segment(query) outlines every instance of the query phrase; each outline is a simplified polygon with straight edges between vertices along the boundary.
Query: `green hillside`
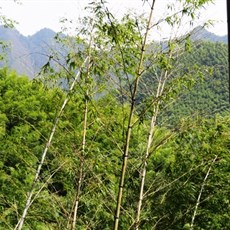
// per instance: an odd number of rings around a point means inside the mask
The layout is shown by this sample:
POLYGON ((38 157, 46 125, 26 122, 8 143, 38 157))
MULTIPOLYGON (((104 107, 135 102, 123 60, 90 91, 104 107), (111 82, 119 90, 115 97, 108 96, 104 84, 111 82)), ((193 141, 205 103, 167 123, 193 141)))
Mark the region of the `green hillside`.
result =
POLYGON ((195 46, 194 50, 190 53, 184 56, 182 60, 185 66, 189 63, 191 65, 195 64, 207 67, 211 67, 211 74, 204 75, 203 80, 196 84, 193 89, 187 92, 180 94, 180 97, 175 104, 171 106, 167 109, 169 114, 169 116, 181 118, 184 116, 192 116, 198 114, 205 117, 213 117, 217 114, 225 114, 225 112, 229 111, 229 93, 228 70, 228 56, 227 45, 220 43, 203 42, 200 44, 195 46))
MULTIPOLYGON (((179 64, 175 72, 178 74, 182 75, 190 69, 201 67, 206 70, 199 79, 194 79, 195 85, 189 89, 184 89, 178 93, 176 98, 170 105, 166 104, 158 122, 169 123, 171 124, 179 121, 181 118, 195 116, 199 115, 205 117, 213 117, 217 114, 226 114, 229 110, 229 94, 228 71, 228 49, 226 44, 217 42, 196 41, 193 44, 190 52, 182 54, 178 59, 179 64)), ((145 75, 141 86, 140 97, 143 98, 154 90, 156 82, 155 75, 150 72, 145 75)))

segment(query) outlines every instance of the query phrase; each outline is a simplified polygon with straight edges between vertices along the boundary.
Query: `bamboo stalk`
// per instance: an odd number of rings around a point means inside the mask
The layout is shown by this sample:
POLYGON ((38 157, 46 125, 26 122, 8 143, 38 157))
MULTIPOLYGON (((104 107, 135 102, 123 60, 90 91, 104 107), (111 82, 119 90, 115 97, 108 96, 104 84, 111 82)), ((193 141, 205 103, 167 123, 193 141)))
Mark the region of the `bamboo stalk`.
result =
POLYGON ((79 178, 77 187, 77 191, 74 207, 73 221, 72 224, 72 230, 75 230, 76 226, 77 218, 78 209, 80 198, 81 191, 81 187, 83 179, 83 170, 84 164, 82 159, 81 162, 79 175, 79 178))
POLYGON ((141 55, 139 63, 137 70, 137 76, 134 83, 134 88, 132 94, 131 101, 131 105, 128 122, 128 127, 126 133, 126 138, 124 148, 123 156, 123 160, 120 179, 119 185, 119 189, 117 199, 115 215, 114 220, 114 230, 117 230, 119 222, 121 205, 122 198, 124 185, 125 176, 126 172, 129 153, 129 148, 132 130, 132 123, 134 114, 135 102, 138 87, 140 78, 142 74, 143 63, 144 61, 145 49, 147 41, 148 35, 151 25, 152 18, 155 1, 156 0, 153 0, 152 3, 149 17, 143 43, 142 46, 141 55))
POLYGON ((42 167, 47 153, 49 149, 58 124, 62 114, 69 100, 69 95, 72 91, 76 83, 81 72, 81 69, 85 66, 88 61, 88 55, 77 73, 73 82, 72 83, 68 93, 62 105, 56 118, 52 129, 48 140, 45 146, 45 148, 42 154, 41 159, 41 160, 36 171, 36 172, 33 183, 26 202, 22 215, 14 229, 15 230, 21 230, 23 226, 25 219, 27 215, 28 210, 31 205, 31 202, 35 188, 36 185, 38 181, 41 170, 42 167))
MULTIPOLYGON (((85 94, 84 116, 83 126, 82 145, 82 157, 80 167, 79 177, 77 185, 77 190, 75 203, 74 208, 73 219, 72 226, 72 230, 74 230, 76 229, 76 225, 78 209, 80 199, 81 189, 82 184, 84 175, 84 161, 85 153, 86 139, 87 129, 88 111, 88 105, 89 91, 87 87, 85 94)), ((94 26, 93 24, 90 36, 88 55, 87 55, 89 59, 88 61, 89 63, 87 67, 87 71, 85 80, 85 84, 87 85, 87 81, 90 76, 90 69, 91 53, 91 49, 93 41, 93 35, 92 37, 94 26)))
POLYGON ((216 155, 212 162, 211 163, 211 164, 206 174, 201 187, 197 200, 194 212, 192 218, 191 224, 190 226, 190 230, 193 230, 194 228, 194 223, 198 208, 198 207, 200 203, 201 196, 203 192, 206 181, 210 173, 211 169, 213 165, 217 159, 217 155, 216 155))
MULTIPOLYGON (((159 101, 157 101, 157 103, 154 107, 153 115, 151 119, 150 125, 148 138, 145 155, 144 158, 142 171, 141 175, 141 179, 139 197, 138 203, 137 205, 136 218, 135 222, 134 227, 135 230, 138 230, 139 226, 140 219, 141 209, 144 193, 144 188, 146 175, 147 169, 148 160, 150 153, 151 145, 152 147, 153 136, 156 124, 156 121, 159 109, 159 101)), ((164 79, 160 79, 157 90, 156 95, 156 97, 159 97, 163 92, 164 88, 168 73, 166 70, 164 76, 161 77, 164 79)))
MULTIPOLYGON (((75 230, 76 226, 77 217, 78 209, 80 198, 82 182, 83 182, 84 166, 85 147, 86 143, 86 138, 87 126, 88 108, 88 101, 89 100, 85 99, 84 117, 83 132, 82 149, 82 157, 80 167, 79 177, 78 181, 77 186, 76 198, 74 208, 73 219, 72 226, 72 230, 75 230)), ((87 95, 86 96, 87 98, 87 95)))

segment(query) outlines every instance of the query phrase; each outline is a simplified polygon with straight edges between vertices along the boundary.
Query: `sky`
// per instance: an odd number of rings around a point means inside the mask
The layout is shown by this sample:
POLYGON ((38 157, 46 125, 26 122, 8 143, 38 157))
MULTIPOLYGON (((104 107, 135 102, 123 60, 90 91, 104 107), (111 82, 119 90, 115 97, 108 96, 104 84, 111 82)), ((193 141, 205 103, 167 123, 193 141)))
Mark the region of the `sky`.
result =
MULTIPOLYGON (((87 4, 93 0, 86 0, 16 0, 16 4, 13 0, 0 0, 1 13, 18 22, 16 29, 25 36, 32 35, 43 28, 49 28, 58 33, 61 29, 62 25, 59 21, 63 18, 66 18, 75 20, 80 17, 84 16, 86 11, 84 9, 87 4)), ((201 17, 197 25, 209 19, 215 20, 215 26, 208 29, 210 31, 220 35, 226 35, 227 33, 226 0, 214 0, 214 4, 208 5, 201 13, 201 17)), ((140 13, 148 12, 149 8, 148 2, 147 0, 143 6, 143 0, 107 0, 109 9, 117 17, 121 17, 122 14, 130 10, 140 13)), ((155 9, 155 18, 160 18, 164 14, 166 7, 166 3, 174 0, 156 0, 155 9)), ((163 33, 158 36, 164 36, 163 33)), ((162 29, 166 31, 168 28, 162 29)))

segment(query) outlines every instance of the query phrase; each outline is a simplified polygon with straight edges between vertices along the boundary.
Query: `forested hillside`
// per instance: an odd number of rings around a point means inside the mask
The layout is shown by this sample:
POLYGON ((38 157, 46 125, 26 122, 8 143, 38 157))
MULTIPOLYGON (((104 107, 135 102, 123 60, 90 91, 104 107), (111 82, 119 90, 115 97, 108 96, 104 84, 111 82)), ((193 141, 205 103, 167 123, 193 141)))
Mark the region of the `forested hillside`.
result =
MULTIPOLYGON (((185 89, 179 93, 173 102, 164 109, 160 121, 166 124, 171 124, 177 122, 182 118, 200 115, 204 117, 213 117, 217 114, 226 114, 229 110, 228 63, 227 44, 217 42, 216 43, 199 40, 191 43, 192 46, 191 51, 183 55, 179 59, 180 65, 175 71, 181 74, 185 73, 189 68, 198 67, 206 68, 207 72, 203 76, 190 83, 194 85, 189 89, 185 89)), ((150 94, 154 89, 154 84, 151 84, 157 76, 151 71, 144 76, 144 80, 140 87, 140 98, 150 94)))
MULTIPOLYGON (((164 43, 148 42, 149 31, 153 28, 151 24, 155 1, 148 1, 151 6, 148 19, 129 13, 119 21, 113 16, 102 1, 93 1, 89 6, 91 17, 84 18, 77 37, 56 37, 57 41, 66 51, 64 56, 57 51, 49 55, 37 78, 30 79, 26 76, 22 76, 6 67, 0 69, 0 224, 0 229, 34 230, 131 229, 153 229, 226 230, 230 229, 230 170, 230 121, 227 78, 227 44, 191 39, 188 35, 170 38, 164 43)), ((173 7, 169 8, 166 17, 161 20, 174 30, 174 25, 183 27, 183 16, 192 23, 197 17, 196 12, 210 1, 178 1, 182 9, 175 13, 173 7)))

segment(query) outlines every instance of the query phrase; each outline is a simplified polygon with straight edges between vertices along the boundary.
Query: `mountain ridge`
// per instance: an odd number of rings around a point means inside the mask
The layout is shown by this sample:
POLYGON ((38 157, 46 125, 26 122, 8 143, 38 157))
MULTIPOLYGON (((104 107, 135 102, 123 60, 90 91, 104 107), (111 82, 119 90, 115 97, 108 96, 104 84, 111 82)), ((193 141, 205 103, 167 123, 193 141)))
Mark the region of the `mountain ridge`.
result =
POLYGON ((194 40, 205 40, 213 42, 220 42, 227 43, 228 41, 228 39, 227 35, 222 36, 216 35, 217 34, 211 32, 207 30, 203 27, 201 26, 197 26, 199 27, 194 28, 192 31, 191 39, 194 40))
MULTIPOLYGON (((31 36, 25 36, 21 34, 18 30, 14 29, 5 28, 2 26, 0 26, 0 40, 6 42, 8 46, 7 51, 7 65, 12 69, 16 70, 18 74, 25 75, 29 76, 30 78, 34 78, 39 71, 42 66, 47 62, 49 53, 48 54, 48 50, 54 47, 56 43, 54 38, 56 34, 53 30, 46 28, 42 29, 31 36)), ((2 67, 4 65, 3 62, 0 66, 2 67)))
MULTIPOLYGON (((56 50, 60 48, 54 38, 57 33, 51 29, 47 28, 44 28, 36 32, 35 34, 27 36, 22 35, 18 30, 14 29, 4 28, 4 26, 0 26, 0 41, 8 42, 9 46, 7 50, 7 66, 12 69, 16 70, 18 74, 22 75, 26 75, 33 78, 38 74, 42 66, 48 61, 50 53, 49 52, 51 49, 56 50)), ((193 31, 191 38, 193 40, 205 40, 213 42, 222 42, 227 43, 227 35, 223 36, 219 36, 215 34, 208 31, 202 27, 196 27, 193 31)), ((4 64, 0 62, 0 67, 4 67, 4 64)))

